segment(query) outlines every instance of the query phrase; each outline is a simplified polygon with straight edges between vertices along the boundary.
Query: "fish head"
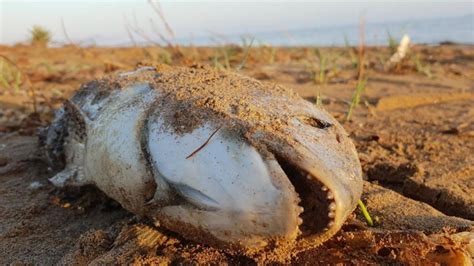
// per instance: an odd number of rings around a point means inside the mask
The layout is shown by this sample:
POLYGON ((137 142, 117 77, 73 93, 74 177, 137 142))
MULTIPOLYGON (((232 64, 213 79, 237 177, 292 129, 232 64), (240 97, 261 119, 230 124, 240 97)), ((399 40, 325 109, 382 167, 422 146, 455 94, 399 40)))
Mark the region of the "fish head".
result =
MULTIPOLYGON (((166 227, 199 241, 227 244, 253 248, 265 247, 271 242, 293 242, 298 238, 306 238, 310 246, 318 245, 335 234, 355 207, 362 192, 362 179, 361 168, 355 148, 344 129, 329 113, 299 97, 289 97, 271 94, 257 95, 250 99, 252 106, 267 114, 256 118, 243 119, 238 115, 229 115, 223 119, 218 113, 204 109, 168 108, 169 113, 174 113, 172 120, 159 112, 148 120, 148 146, 153 165, 161 182, 166 182, 176 195, 172 203, 155 209, 153 216, 166 227), (201 121, 190 129, 180 130, 179 123, 172 125, 178 111, 186 109, 186 120, 197 113, 201 121)), ((186 127, 182 122, 181 127, 186 127)))
POLYGON ((300 246, 312 247, 317 246, 331 237, 340 229, 347 218, 355 208, 362 193, 362 170, 356 149, 349 136, 340 123, 324 109, 300 98, 289 100, 285 97, 272 97, 273 105, 271 117, 279 117, 281 125, 270 129, 257 130, 248 137, 253 142, 260 142, 271 153, 286 176, 293 186, 299 198, 299 206, 303 208, 303 212, 299 214, 300 220, 299 235, 302 240, 300 246))

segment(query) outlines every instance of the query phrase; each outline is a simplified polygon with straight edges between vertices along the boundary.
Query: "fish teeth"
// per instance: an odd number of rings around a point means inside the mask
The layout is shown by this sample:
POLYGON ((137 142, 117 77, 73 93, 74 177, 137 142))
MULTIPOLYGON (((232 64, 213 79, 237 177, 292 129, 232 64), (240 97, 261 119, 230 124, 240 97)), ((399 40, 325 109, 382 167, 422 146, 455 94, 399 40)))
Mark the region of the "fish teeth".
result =
POLYGON ((333 195, 332 191, 329 191, 327 194, 327 199, 331 199, 330 200, 334 199, 334 193, 333 195))
POLYGON ((334 226, 335 222, 334 224, 334 221, 330 221, 327 225, 327 227, 328 229, 334 226))
POLYGON ((297 232, 297 236, 303 235, 302 234, 302 232, 298 227, 297 232))
POLYGON ((308 179, 312 179, 312 176, 310 174, 306 174, 306 178, 308 179))
POLYGON ((304 208, 300 206, 298 206, 297 211, 298 209, 298 213, 303 213, 304 212, 304 208))
POLYGON ((336 209, 336 203, 335 202, 331 202, 328 207, 330 211, 335 211, 336 209))
POLYGON ((335 218, 335 212, 329 212, 328 215, 329 218, 335 218))
POLYGON ((303 219, 299 217, 297 219, 297 224, 300 225, 303 223, 303 219))
POLYGON ((327 191, 328 189, 328 187, 323 185, 321 188, 322 191, 327 191))

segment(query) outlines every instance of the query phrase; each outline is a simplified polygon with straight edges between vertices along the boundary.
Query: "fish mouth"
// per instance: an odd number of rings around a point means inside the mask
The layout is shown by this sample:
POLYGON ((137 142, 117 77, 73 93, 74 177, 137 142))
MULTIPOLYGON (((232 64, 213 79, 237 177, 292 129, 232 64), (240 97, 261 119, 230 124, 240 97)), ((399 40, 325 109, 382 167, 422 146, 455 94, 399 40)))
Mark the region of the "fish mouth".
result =
POLYGON ((300 213, 299 214, 299 223, 300 237, 303 237, 319 235, 326 232, 335 225, 336 211, 336 203, 334 193, 316 177, 287 160, 277 156, 276 158, 280 166, 293 186, 299 198, 300 213))

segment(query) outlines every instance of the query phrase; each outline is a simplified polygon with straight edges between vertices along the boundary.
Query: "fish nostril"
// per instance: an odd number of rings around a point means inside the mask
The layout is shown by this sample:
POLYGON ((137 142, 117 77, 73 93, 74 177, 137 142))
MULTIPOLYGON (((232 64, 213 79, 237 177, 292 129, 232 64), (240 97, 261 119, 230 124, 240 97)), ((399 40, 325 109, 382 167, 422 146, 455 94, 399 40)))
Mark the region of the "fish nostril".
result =
POLYGON ((331 123, 321 120, 317 118, 311 117, 300 117, 300 120, 304 123, 310 126, 321 129, 326 129, 333 126, 331 123))

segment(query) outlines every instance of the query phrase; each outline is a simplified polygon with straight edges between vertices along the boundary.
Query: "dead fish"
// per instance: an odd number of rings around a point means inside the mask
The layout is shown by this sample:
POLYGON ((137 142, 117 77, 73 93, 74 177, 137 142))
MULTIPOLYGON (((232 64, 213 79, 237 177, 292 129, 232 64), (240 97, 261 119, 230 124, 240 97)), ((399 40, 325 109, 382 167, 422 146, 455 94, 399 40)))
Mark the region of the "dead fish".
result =
POLYGON ((53 168, 61 171, 49 180, 57 186, 82 186, 92 183, 131 212, 151 218, 155 224, 180 234, 185 238, 216 246, 249 249, 260 249, 272 243, 303 243, 307 246, 317 246, 335 234, 356 206, 362 192, 361 166, 354 146, 344 129, 329 113, 305 100, 291 90, 275 84, 265 83, 242 75, 200 66, 188 68, 144 68, 90 82, 82 86, 57 112, 55 119, 44 133, 44 147, 53 168))

